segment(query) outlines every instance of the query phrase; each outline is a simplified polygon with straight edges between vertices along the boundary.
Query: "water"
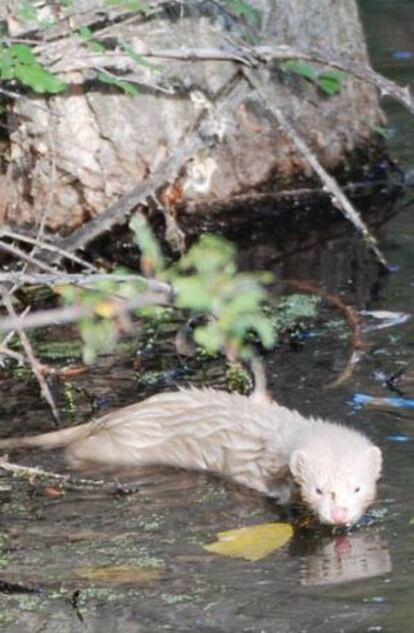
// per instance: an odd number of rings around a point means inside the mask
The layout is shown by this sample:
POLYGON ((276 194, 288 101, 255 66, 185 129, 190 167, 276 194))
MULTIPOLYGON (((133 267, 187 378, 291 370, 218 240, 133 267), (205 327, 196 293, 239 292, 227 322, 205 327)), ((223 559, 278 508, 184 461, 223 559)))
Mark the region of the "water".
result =
MULTIPOLYGON (((203 550, 202 545, 211 542, 218 531, 280 519, 279 510, 265 500, 217 480, 197 474, 156 471, 139 477, 139 493, 121 494, 108 487, 86 490, 69 489, 60 497, 56 485, 1 478, 2 536, 0 540, 0 620, 6 633, 72 631, 166 631, 220 633, 316 633, 363 632, 406 633, 414 627, 413 544, 413 467, 414 439, 413 415, 410 410, 356 409, 349 404, 355 391, 381 397, 393 395, 379 378, 408 368, 407 378, 399 384, 404 396, 414 398, 412 327, 411 322, 367 334, 370 349, 349 382, 334 392, 321 391, 342 367, 347 355, 346 342, 321 334, 293 352, 285 347, 267 359, 269 382, 277 400, 302 411, 345 420, 366 431, 384 449, 385 471, 371 524, 341 535, 313 528, 297 530, 290 544, 256 563, 218 557, 203 550), (107 577, 97 579, 96 572, 106 566, 107 577), (121 566, 125 575, 115 577, 113 566, 121 566)), ((357 308, 414 313, 414 274, 412 210, 408 188, 405 209, 381 229, 381 246, 387 258, 399 270, 386 278, 379 277, 377 269, 350 229, 345 236, 326 238, 322 246, 313 249, 311 238, 297 246, 276 270, 285 277, 311 277, 349 299, 357 308)), ((187 372, 177 362, 166 339, 162 357, 149 346, 134 365, 129 354, 102 359, 94 373, 82 374, 54 387, 66 420, 82 421, 90 415, 93 400, 98 396, 107 406, 122 406, 154 391, 187 382, 224 384, 220 362, 206 368, 199 361, 190 361, 187 372), (165 372, 144 385, 139 369, 165 372)), ((365 0, 361 6, 374 66, 395 80, 412 83, 414 73, 414 3, 391 0, 365 0)), ((43 427, 50 417, 46 405, 39 405, 36 385, 29 377, 3 376, 1 414, 3 434, 43 427)), ((400 106, 387 102, 392 150, 409 176, 414 173, 414 121, 400 106)), ((61 472, 60 456, 46 454, 17 455, 19 464, 38 465, 61 472)), ((263 244, 245 252, 243 260, 277 266, 270 245, 263 244)))

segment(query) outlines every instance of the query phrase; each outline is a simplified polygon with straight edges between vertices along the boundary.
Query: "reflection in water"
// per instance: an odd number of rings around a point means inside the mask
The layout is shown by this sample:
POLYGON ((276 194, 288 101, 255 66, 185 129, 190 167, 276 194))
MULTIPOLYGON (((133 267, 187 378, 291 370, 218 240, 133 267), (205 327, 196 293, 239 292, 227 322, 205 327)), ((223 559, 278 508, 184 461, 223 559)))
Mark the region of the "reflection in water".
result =
POLYGON ((311 585, 334 584, 382 575, 392 571, 392 562, 387 543, 379 531, 368 530, 338 536, 328 541, 319 542, 316 551, 303 557, 301 562, 300 581, 302 585, 311 585))

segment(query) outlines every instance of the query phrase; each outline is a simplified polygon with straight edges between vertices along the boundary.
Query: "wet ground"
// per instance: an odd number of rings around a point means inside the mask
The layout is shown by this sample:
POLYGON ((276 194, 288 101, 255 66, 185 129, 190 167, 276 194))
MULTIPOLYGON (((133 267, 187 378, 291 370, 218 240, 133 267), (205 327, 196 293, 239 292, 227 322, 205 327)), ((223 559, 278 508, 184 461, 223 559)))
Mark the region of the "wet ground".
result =
MULTIPOLYGON (((341 370, 347 354, 347 342, 324 327, 324 320, 313 327, 313 337, 294 349, 286 344, 265 358, 270 386, 280 403, 354 425, 365 430, 384 449, 385 467, 378 500, 365 523, 345 534, 316 529, 297 529, 290 543, 256 563, 221 557, 203 550, 219 531, 286 518, 272 503, 216 479, 196 474, 157 470, 134 479, 137 490, 125 491, 114 485, 80 488, 66 486, 63 495, 55 484, 0 476, 0 626, 6 633, 80 631, 247 633, 359 633, 363 632, 406 633, 413 629, 414 611, 413 487, 414 414, 407 408, 368 407, 357 409, 350 403, 355 392, 381 397, 393 395, 385 379, 404 371, 404 376, 397 385, 404 397, 414 398, 413 319, 401 324, 365 332, 370 349, 349 382, 336 391, 324 392, 322 388, 341 370)), ((405 198, 396 204, 403 210, 382 228, 381 247, 396 272, 381 278, 362 245, 350 230, 340 238, 325 234, 320 244, 310 248, 308 239, 280 262, 272 255, 271 264, 277 274, 313 279, 346 297, 360 310, 414 313, 414 256, 413 205, 409 186, 405 198)), ((147 332, 147 345, 138 356, 130 350, 100 360, 96 369, 56 384, 56 393, 65 421, 85 421, 94 407, 119 407, 156 391, 190 383, 225 386, 224 370, 220 361, 207 365, 200 359, 191 359, 184 368, 175 356, 172 339, 165 335, 160 349, 153 346, 147 332)), ((414 46, 410 31, 414 18, 412 2, 370 1, 361 3, 374 62, 392 78, 412 83, 414 72, 414 46)), ((39 399, 35 382, 23 372, 18 377, 2 370, 0 410, 1 435, 35 431, 51 423, 49 410, 39 399)), ((414 121, 397 106, 389 107, 393 154, 400 158, 408 177, 414 171, 414 121)), ((58 454, 20 454, 12 457, 20 464, 35 465, 57 471, 64 469, 58 454)), ((243 260, 265 265, 272 246, 268 241, 245 253, 243 260)), ((45 336, 44 359, 53 364, 49 332, 45 336)), ((55 355, 63 351, 56 344, 55 355)))

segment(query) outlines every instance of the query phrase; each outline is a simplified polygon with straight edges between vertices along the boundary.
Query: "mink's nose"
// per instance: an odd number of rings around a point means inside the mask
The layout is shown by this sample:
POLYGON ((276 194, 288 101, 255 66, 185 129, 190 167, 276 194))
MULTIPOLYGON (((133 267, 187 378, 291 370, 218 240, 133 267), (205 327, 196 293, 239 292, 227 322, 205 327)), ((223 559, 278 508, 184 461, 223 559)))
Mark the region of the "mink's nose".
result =
POLYGON ((332 509, 331 514, 332 521, 336 524, 342 525, 347 523, 349 519, 349 516, 348 509, 344 507, 336 507, 332 509))

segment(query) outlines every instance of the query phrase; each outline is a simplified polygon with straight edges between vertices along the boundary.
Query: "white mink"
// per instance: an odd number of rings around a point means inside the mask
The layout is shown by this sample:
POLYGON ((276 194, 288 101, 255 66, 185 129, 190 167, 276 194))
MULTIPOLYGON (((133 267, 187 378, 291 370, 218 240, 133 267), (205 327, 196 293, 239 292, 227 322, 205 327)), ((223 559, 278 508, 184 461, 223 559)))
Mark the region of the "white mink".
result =
POLYGON ((212 472, 282 501, 288 501, 290 487, 286 475, 287 470, 298 486, 301 498, 323 523, 341 525, 355 523, 374 500, 382 462, 381 451, 363 434, 353 429, 317 418, 305 418, 299 413, 273 403, 259 402, 256 398, 209 389, 187 389, 160 394, 110 413, 95 421, 74 427, 34 436, 0 440, 0 450, 27 447, 49 449, 65 447, 68 461, 75 469, 116 470, 155 465, 168 465, 186 469, 212 472))

